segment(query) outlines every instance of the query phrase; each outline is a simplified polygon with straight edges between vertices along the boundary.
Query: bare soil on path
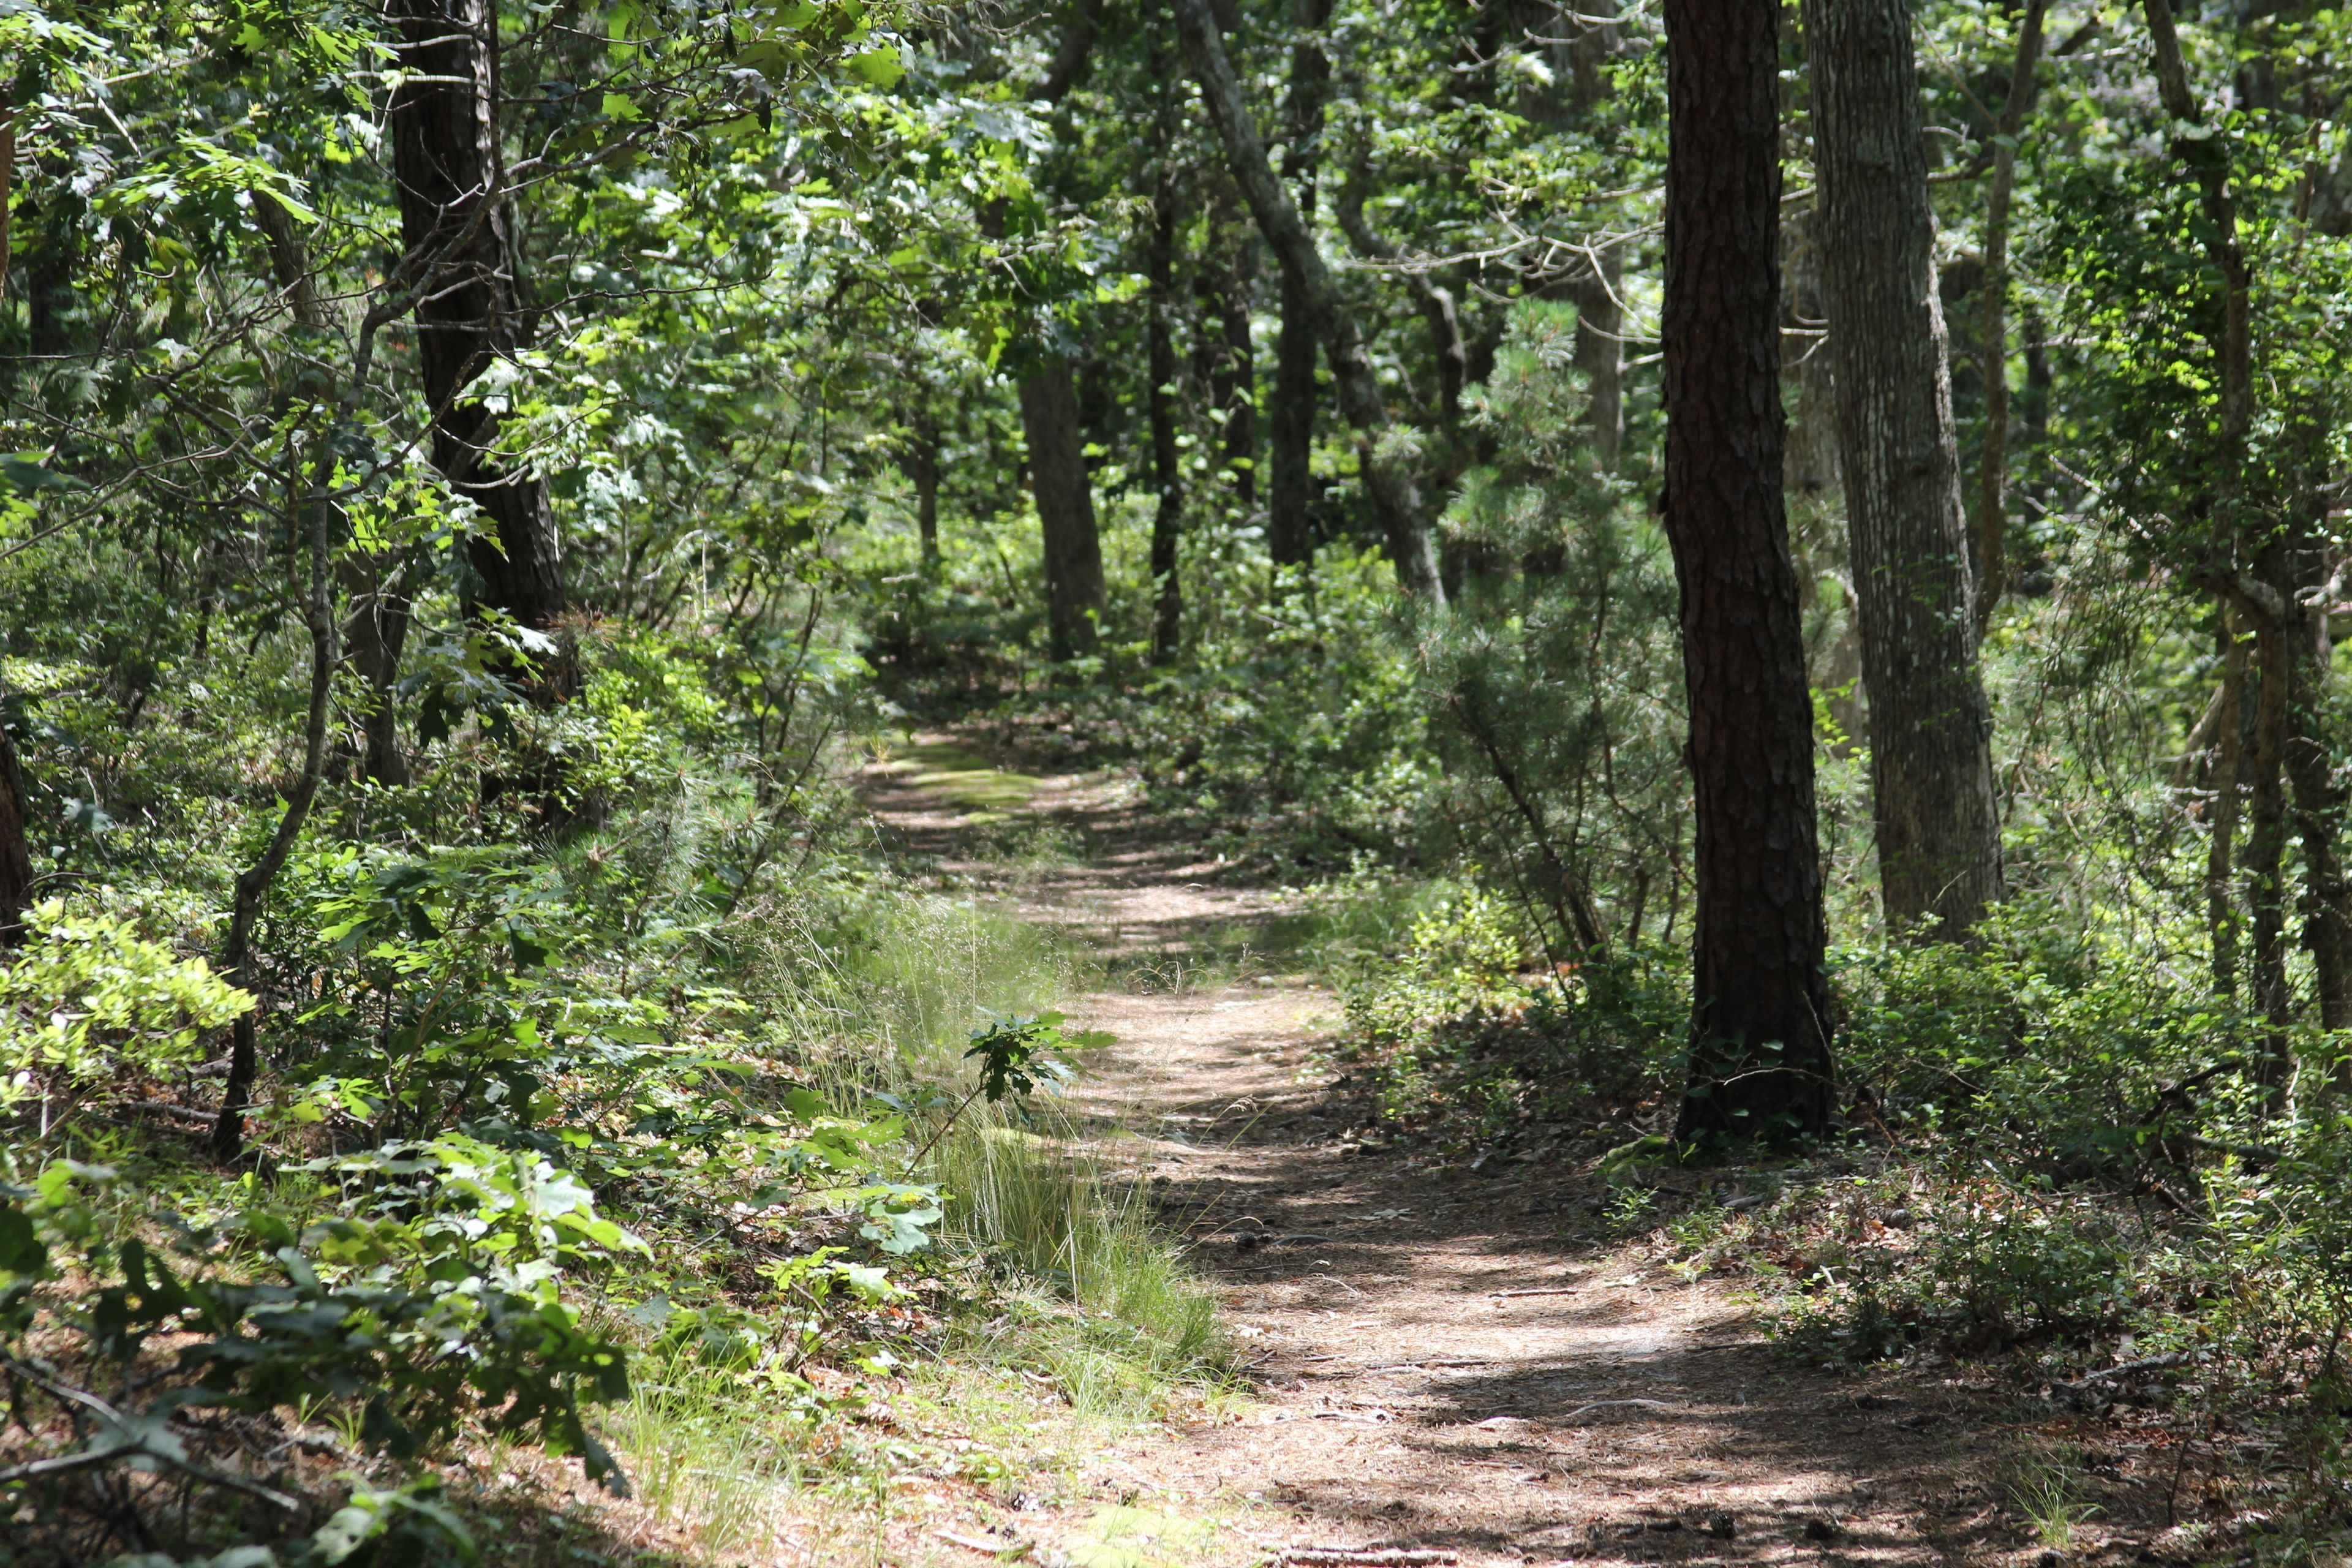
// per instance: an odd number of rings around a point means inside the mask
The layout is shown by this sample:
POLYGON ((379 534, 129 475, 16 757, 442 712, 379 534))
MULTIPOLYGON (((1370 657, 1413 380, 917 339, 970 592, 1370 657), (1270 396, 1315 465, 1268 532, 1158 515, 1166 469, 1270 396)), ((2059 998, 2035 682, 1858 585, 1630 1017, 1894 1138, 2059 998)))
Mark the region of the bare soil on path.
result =
MULTIPOLYGON (((1241 1408, 1119 1441, 1089 1481, 1097 1498, 1215 1514, 1224 1526, 1187 1544, 1137 1542, 1145 1561, 1243 1563, 1312 1547, 1448 1554, 1463 1563, 2030 1563, 2043 1558, 2000 1485, 2000 1444, 1958 1381, 1854 1377, 1796 1365, 1769 1348, 1735 1283, 1679 1278, 1637 1244, 1602 1240, 1590 1169, 1544 1161, 1452 1167, 1381 1138, 1343 1073, 1318 1056, 1338 1011, 1335 995, 1311 980, 1235 968, 1229 957, 1283 911, 1263 892, 1227 884, 1197 847, 1156 837, 1115 782, 1041 779, 1017 819, 1053 825, 1064 862, 1026 875, 1017 894, 1036 918, 1067 925, 1109 952, 1114 985, 1071 1006, 1075 1018, 1118 1037, 1084 1093, 1192 1247, 1191 1264, 1216 1289, 1253 1391, 1241 1408)), ((866 774, 868 804, 896 847, 956 874, 987 875, 966 853, 975 816, 903 759, 866 774)), ((1020 1528, 1049 1562, 1089 1510, 1083 1497, 1023 1517, 1020 1528)), ((2126 1557, 2133 1543, 2090 1530, 2065 1554, 2068 1564, 2126 1557)))

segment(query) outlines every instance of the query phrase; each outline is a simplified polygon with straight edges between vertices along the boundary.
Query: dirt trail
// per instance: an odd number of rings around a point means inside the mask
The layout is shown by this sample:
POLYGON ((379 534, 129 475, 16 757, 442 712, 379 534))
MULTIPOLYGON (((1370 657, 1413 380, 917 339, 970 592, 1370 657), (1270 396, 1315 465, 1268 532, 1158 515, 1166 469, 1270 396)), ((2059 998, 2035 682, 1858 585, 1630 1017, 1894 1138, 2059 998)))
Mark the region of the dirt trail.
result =
MULTIPOLYGON (((1198 984, 1186 978, 1189 957, 1275 917, 1265 895, 1219 886, 1191 847, 1157 842, 1110 787, 1053 780, 1028 809, 1085 844, 1084 864, 1046 876, 1030 894, 1041 917, 1064 920, 1122 954, 1134 985, 1083 999, 1072 1012, 1120 1038, 1088 1090, 1094 1108, 1130 1127, 1167 1220, 1194 1240, 1193 1266, 1218 1288, 1229 1324, 1244 1347, 1256 1395, 1237 1421, 1182 1427, 1124 1445, 1096 1481, 1106 1493, 1214 1508, 1242 1522, 1217 1542, 1162 1561, 1247 1563, 1286 1549, 1347 1546, 1453 1552, 1462 1563, 1900 1563, 1950 1561, 2034 1563, 2037 1552, 1997 1508, 1958 1391, 1928 1378, 1906 1386, 1806 1371, 1770 1352, 1732 1287, 1684 1280, 1633 1252, 1577 1237, 1594 1227, 1591 1187, 1539 1164, 1444 1170, 1357 1136, 1368 1116, 1313 1052, 1337 1005, 1329 992, 1291 978, 1198 984)), ((907 847, 955 863, 959 812, 901 766, 869 777, 876 814, 907 847)), ((1049 1515, 1032 1532, 1050 1550, 1057 1522, 1049 1515)), ((2100 1556, 2078 1541, 2070 1563, 2100 1556)))

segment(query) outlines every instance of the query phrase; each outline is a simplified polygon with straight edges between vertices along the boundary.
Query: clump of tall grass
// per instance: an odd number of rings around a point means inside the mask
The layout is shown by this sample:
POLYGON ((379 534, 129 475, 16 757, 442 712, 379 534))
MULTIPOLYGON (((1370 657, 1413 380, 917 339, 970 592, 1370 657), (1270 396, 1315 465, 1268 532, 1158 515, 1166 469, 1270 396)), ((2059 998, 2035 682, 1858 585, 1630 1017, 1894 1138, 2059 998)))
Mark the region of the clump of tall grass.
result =
MULTIPOLYGON (((924 1156, 919 1178, 939 1183, 950 1195, 943 1244, 989 1258, 1034 1280, 1071 1310, 1033 1346, 1077 1406, 1107 1413, 1147 1402, 1170 1381, 1214 1370, 1222 1353, 1212 1298, 1189 1276, 1174 1242, 1156 1228, 1139 1193, 1107 1172, 1061 1100, 1042 1094, 1019 1102, 972 1100, 924 1156)), ((1039 1013, 1087 982, 1093 964, 1066 937, 989 900, 900 890, 772 916, 761 989, 780 1038, 793 1043, 798 1070, 823 1092, 851 1103, 878 1089, 899 1096, 931 1089, 961 1104, 974 1079, 965 1057, 973 1027, 994 1016, 1039 1013)))
POLYGON ((977 1107, 934 1151, 928 1173, 951 1194, 946 1226, 949 1240, 1007 1263, 1044 1283, 1075 1309, 1070 1329, 1045 1350, 1074 1405, 1105 1412, 1131 1405, 1168 1381, 1216 1373, 1224 1351, 1211 1296, 1187 1271, 1173 1240, 1157 1228, 1136 1190, 1115 1178, 1073 1138, 1066 1118, 1029 1112, 1047 1131, 1018 1125, 1022 1112, 977 1107))

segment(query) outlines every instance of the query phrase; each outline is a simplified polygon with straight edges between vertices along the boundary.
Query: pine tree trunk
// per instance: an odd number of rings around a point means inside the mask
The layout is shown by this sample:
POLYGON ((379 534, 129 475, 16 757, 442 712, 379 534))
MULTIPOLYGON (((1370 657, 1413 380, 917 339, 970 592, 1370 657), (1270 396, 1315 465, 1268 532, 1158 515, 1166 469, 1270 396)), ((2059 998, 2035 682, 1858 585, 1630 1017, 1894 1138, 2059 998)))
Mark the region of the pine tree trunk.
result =
POLYGON ((2000 894, 2000 844, 1990 759, 1990 713, 1978 673, 1974 612, 1947 363, 1947 339, 1937 298, 1918 94, 1906 0, 1806 0, 1804 14, 1822 231, 1822 266, 1837 384, 1841 453, 1869 712, 1876 842, 1887 922, 1905 931, 1931 915, 1940 938, 1962 936, 2000 894))
MULTIPOLYGON (((434 416, 432 448, 435 464, 456 489, 480 507, 489 527, 469 544, 468 563, 479 584, 472 603, 503 611, 520 626, 553 637, 568 605, 555 525, 545 482, 492 456, 499 429, 496 414, 463 394, 493 360, 521 346, 523 328, 496 119, 496 13, 490 0, 389 0, 404 79, 393 96, 391 110, 394 169, 408 264, 424 268, 429 279, 415 308, 424 390, 434 416)), ((571 692, 574 675, 567 659, 541 659, 529 687, 541 700, 561 700, 571 692)))
POLYGON ((1051 654, 1057 661, 1095 652, 1099 619, 1106 604, 1106 589, 1089 476, 1086 468, 1072 369, 1067 359, 1043 350, 1036 363, 1020 378, 1019 392, 1033 492, 1043 535, 1051 654))
POLYGON ((1664 391, 1667 412, 1665 522, 1679 579, 1696 826, 1696 918, 1690 1067, 1678 1137, 1768 1139, 1828 1128, 1834 1089, 1813 784, 1813 743, 1796 582, 1783 513, 1779 347, 1778 7, 1769 0, 1667 0, 1669 151, 1665 222, 1664 391))

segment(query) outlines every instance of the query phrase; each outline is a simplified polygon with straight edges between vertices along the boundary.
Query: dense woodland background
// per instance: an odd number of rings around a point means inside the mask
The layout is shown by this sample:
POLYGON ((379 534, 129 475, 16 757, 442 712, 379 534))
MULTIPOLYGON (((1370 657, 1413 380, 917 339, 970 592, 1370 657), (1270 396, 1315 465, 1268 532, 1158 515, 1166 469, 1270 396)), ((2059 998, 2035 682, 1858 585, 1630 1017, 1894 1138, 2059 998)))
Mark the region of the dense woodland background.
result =
MULTIPOLYGON (((1608 1172, 1878 1140, 1902 1151, 1908 1235, 1788 1212, 1675 1218, 1694 1259, 1753 1273, 1798 1355, 2008 1357, 2029 1384, 2125 1358, 2174 1370, 2158 1402, 2221 1455, 2182 1555, 2298 1560, 2346 1530, 2352 898, 2343 845, 2352 724, 2337 669, 2352 438, 2352 19, 2317 5, 1955 0, 1113 0, 880 8, 857 0, 234 0, 0 5, 0 906, 10 924, 0 1063, 0 1562, 194 1561, 242 1544, 292 1563, 467 1555, 480 1516, 414 1462, 495 1432, 614 1485, 698 1432, 749 1426, 811 1468, 887 1463, 827 1434, 870 1381, 1021 1305, 1023 1357, 1135 1392, 1223 1374, 1217 1330, 1174 1249, 1111 1182, 998 1131, 1049 1123, 1072 957, 875 849, 850 770, 940 727, 1046 767, 1120 773, 1151 819, 1296 898, 1295 961, 1343 980, 1349 1056, 1394 1129, 1451 1159, 1578 1126, 1608 1172), (341 1433, 335 1463, 283 1437, 307 1422, 341 1433)), ((1637 1183, 1608 1224, 1664 1223, 1637 1183)))

